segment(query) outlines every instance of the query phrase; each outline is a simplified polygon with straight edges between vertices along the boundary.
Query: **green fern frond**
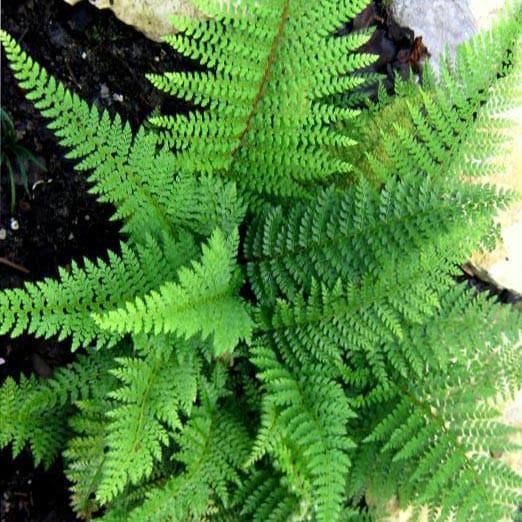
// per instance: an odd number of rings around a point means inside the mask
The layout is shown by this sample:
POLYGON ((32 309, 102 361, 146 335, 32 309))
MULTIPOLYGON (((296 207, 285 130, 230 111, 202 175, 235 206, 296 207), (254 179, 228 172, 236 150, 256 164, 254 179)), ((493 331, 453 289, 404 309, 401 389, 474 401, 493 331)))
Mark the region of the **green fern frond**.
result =
POLYGON ((308 506, 300 501, 298 496, 290 491, 284 484, 284 478, 268 465, 268 469, 253 469, 247 479, 243 481, 236 495, 234 503, 242 507, 239 516, 244 519, 247 517, 254 522, 282 522, 294 519, 302 519, 308 510, 308 506))
POLYGON ((67 418, 74 403, 79 400, 87 400, 95 391, 98 380, 103 379, 111 364, 111 358, 101 353, 91 353, 87 356, 83 356, 69 368, 58 369, 50 380, 38 379, 33 376, 27 378, 22 375, 17 383, 9 376, 0 387, 0 415, 2 419, 0 426, 0 449, 12 444, 13 455, 17 456, 28 443, 36 464, 43 463, 45 467, 49 466, 61 451, 69 433, 67 418))
POLYGON ((334 37, 333 32, 359 12, 368 3, 364 0, 295 3, 285 0, 244 4, 216 14, 204 22, 185 21, 181 34, 167 37, 166 41, 178 51, 213 68, 209 73, 167 73, 161 76, 149 74, 149 79, 157 88, 200 105, 209 110, 187 116, 153 118, 152 123, 163 129, 162 141, 177 148, 176 167, 180 172, 201 173, 213 172, 237 182, 243 193, 254 195, 273 194, 286 196, 311 193, 311 181, 327 179, 335 174, 350 172, 351 164, 339 158, 339 150, 351 144, 350 138, 332 128, 331 122, 351 120, 357 114, 352 110, 332 106, 325 101, 326 96, 347 91, 364 82, 363 78, 347 74, 373 63, 375 57, 356 52, 371 36, 368 32, 355 33, 343 38, 334 37))
POLYGON ((383 183, 391 177, 416 175, 420 177, 444 174, 457 177, 494 174, 499 167, 488 159, 497 155, 506 144, 506 137, 496 132, 505 125, 498 114, 509 107, 519 105, 522 99, 521 85, 522 61, 519 50, 522 44, 520 29, 522 22, 520 7, 514 3, 491 31, 481 33, 459 47, 457 57, 444 59, 439 80, 435 77, 428 64, 423 76, 423 86, 415 86, 411 81, 398 83, 396 97, 381 96, 381 102, 355 122, 353 137, 359 142, 352 150, 358 160, 358 174, 383 183))
POLYGON ((89 346, 92 342, 98 346, 113 345, 122 337, 105 332, 98 327, 91 314, 120 306, 140 293, 145 293, 160 286, 164 281, 175 277, 177 267, 185 263, 194 255, 195 246, 190 236, 185 236, 179 241, 173 241, 165 237, 161 244, 149 237, 147 241, 134 249, 122 243, 120 256, 109 251, 107 261, 100 260, 93 262, 85 259, 83 269, 74 261, 69 271, 61 267, 59 280, 46 279, 38 283, 27 283, 24 289, 6 290, 0 294, 0 334, 9 333, 16 337, 26 331, 37 336, 49 337, 56 334, 61 339, 71 336, 73 350, 80 346, 89 346), (147 269, 151 266, 155 266, 154 271, 147 269))
POLYGON ((29 58, 12 37, 2 30, 0 39, 15 75, 21 87, 27 91, 26 96, 52 122, 48 125, 60 139, 60 143, 69 149, 68 158, 83 159, 76 168, 80 170, 92 170, 89 180, 95 185, 93 191, 100 195, 99 200, 114 203, 119 209, 115 218, 125 218, 128 222, 126 231, 142 237, 145 232, 171 231, 166 210, 155 195, 172 182, 171 155, 164 152, 156 156, 154 136, 145 134, 141 129, 133 140, 129 124, 123 124, 117 115, 112 122, 107 112, 101 114, 96 107, 89 108, 87 104, 48 74, 45 69, 29 58), (152 162, 158 166, 154 176, 149 175, 152 162))
POLYGON ((204 520, 211 495, 221 504, 226 507, 230 500, 229 487, 240 479, 238 471, 248 452, 250 439, 245 429, 235 416, 226 410, 216 411, 210 406, 202 406, 194 411, 190 421, 176 438, 180 449, 173 457, 184 466, 184 471, 170 479, 161 487, 151 489, 142 505, 129 513, 127 520, 134 522, 155 521, 167 519, 183 521, 188 520, 204 520))
MULTIPOLYGON (((381 421, 372 430, 365 442, 376 443, 381 456, 376 459, 391 481, 394 476, 402 501, 430 505, 438 509, 437 520, 445 520, 453 513, 460 520, 498 520, 512 513, 518 501, 522 478, 505 465, 491 459, 490 452, 518 449, 508 439, 515 429, 500 423, 500 413, 487 402, 501 395, 508 396, 522 384, 522 362, 519 356, 522 339, 520 314, 507 311, 483 301, 479 305, 472 303, 469 310, 477 319, 476 306, 482 310, 481 330, 476 328, 466 334, 473 336, 465 344, 455 330, 442 331, 447 315, 441 313, 442 323, 435 330, 441 335, 437 338, 427 335, 423 343, 442 345, 454 355, 445 372, 426 371, 421 379, 415 381, 405 380, 396 389, 396 397, 381 421), (481 389, 481 397, 477 398, 475 389, 481 389), (470 375, 468 382, 463 382, 463 375, 470 375), (399 469, 404 470, 401 476, 395 475, 399 469)), ((463 324, 470 323, 465 315, 460 319, 463 324)), ((449 299, 445 306, 453 305, 449 299)))
POLYGON ((75 434, 67 443, 67 449, 62 453, 66 464, 65 473, 71 484, 71 506, 78 515, 89 520, 93 514, 100 509, 101 505, 95 497, 96 492, 102 479, 102 472, 107 456, 107 443, 106 439, 107 431, 107 413, 114 405, 112 400, 108 398, 108 394, 117 386, 116 378, 110 378, 110 371, 105 378, 99 380, 89 398, 75 401, 76 412, 69 421, 69 428, 75 434))
POLYGON ((199 364, 192 350, 182 350, 173 339, 158 337, 144 341, 149 345, 146 357, 131 357, 116 359, 120 366, 110 371, 124 385, 108 393, 114 402, 114 407, 107 413, 109 420, 107 429, 105 461, 101 473, 101 479, 97 489, 97 498, 101 504, 107 503, 124 490, 127 483, 138 484, 151 475, 156 461, 162 460, 163 447, 168 446, 170 437, 183 426, 180 416, 182 412, 188 415, 196 398, 199 364))
POLYGON ((250 229, 245 244, 245 256, 249 262, 248 267, 249 281, 262 304, 273 303, 276 297, 287 296, 291 299, 302 291, 309 292, 314 279, 332 287, 340 277, 345 281, 359 281, 366 274, 374 277, 396 267, 408 256, 418 256, 419 251, 430 251, 430 263, 447 263, 452 252, 463 257, 452 260, 461 263, 473 249, 481 246, 481 239, 495 234, 492 219, 495 212, 509 201, 509 195, 501 193, 493 187, 483 188, 439 177, 416 179, 411 176, 401 181, 391 180, 380 189, 376 189, 363 179, 353 187, 342 192, 331 190, 322 192, 308 205, 295 205, 290 211, 279 207, 270 209, 250 229), (470 227, 463 233, 465 223, 477 223, 489 221, 489 227, 475 226, 476 232, 470 227), (449 246, 458 245, 458 250, 449 246))
POLYGON ((348 452, 353 445, 346 430, 347 422, 353 415, 341 387, 325 375, 324 369, 320 367, 299 367, 297 375, 293 375, 279 360, 271 347, 256 346, 252 351, 252 360, 260 370, 259 375, 265 389, 263 415, 268 415, 269 421, 261 419, 263 427, 260 431, 256 459, 266 451, 275 459, 289 483, 291 490, 296 490, 305 503, 308 496, 308 510, 320 520, 336 520, 342 508, 346 477, 350 463, 348 452))
MULTIPOLYGON (((463 262, 462 252, 471 252, 496 231, 492 219, 496 206, 501 204, 498 192, 452 180, 410 178, 403 181, 391 181, 380 190, 363 180, 343 193, 331 191, 320 194, 315 203, 306 207, 297 205, 289 212, 279 208, 272 209, 252 228, 245 245, 249 280, 259 300, 259 325, 280 351, 305 360, 311 358, 332 369, 348 383, 362 390, 366 386, 385 386, 396 370, 403 375, 422 372, 426 361, 436 366, 441 354, 422 351, 420 356, 408 342, 400 342, 411 324, 422 324, 437 313, 442 296, 452 287, 453 263, 463 262), (361 365, 371 373, 361 375, 361 365), (466 222, 476 224, 473 228, 464 226, 466 222)), ((384 391, 377 388, 375 400, 384 391)))
POLYGON ((106 410, 111 406, 107 401, 99 400, 81 401, 76 403, 79 413, 71 419, 70 425, 76 436, 69 441, 63 455, 67 465, 65 473, 69 481, 73 484, 71 488, 71 505, 76 513, 80 516, 87 519, 102 506, 93 498, 101 480, 101 472, 105 459, 106 410))
POLYGON ((237 285, 233 271, 237 245, 237 234, 226 240, 218 228, 211 236, 208 245, 204 246, 200 262, 193 262, 191 268, 181 268, 177 275, 178 283, 166 283, 158 290, 127 304, 125 308, 114 310, 102 315, 98 314, 93 315, 95 322, 100 328, 120 333, 137 333, 141 332, 172 333, 188 338, 200 332, 204 339, 212 335, 215 354, 219 356, 223 353, 232 351, 240 339, 246 339, 250 337, 253 325, 245 305, 234 294, 237 285))

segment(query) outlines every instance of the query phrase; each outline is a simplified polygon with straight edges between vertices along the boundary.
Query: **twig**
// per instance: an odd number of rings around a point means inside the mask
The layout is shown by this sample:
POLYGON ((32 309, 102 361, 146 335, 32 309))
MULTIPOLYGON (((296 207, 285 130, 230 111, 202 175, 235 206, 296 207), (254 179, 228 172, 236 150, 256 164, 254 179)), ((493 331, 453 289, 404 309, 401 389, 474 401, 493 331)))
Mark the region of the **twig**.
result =
POLYGON ((4 257, 0 256, 0 264, 2 264, 26 274, 28 274, 31 272, 27 268, 23 266, 13 262, 4 257))

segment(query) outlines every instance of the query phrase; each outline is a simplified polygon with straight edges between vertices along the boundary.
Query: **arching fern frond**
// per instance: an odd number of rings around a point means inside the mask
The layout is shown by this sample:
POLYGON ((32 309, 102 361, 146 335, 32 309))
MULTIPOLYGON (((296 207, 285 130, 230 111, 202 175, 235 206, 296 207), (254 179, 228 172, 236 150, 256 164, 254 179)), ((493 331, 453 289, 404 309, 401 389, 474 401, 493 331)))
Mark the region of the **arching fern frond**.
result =
POLYGON ((133 302, 127 303, 125 307, 102 314, 92 315, 100 328, 120 333, 175 333, 180 336, 187 338, 199 333, 205 338, 212 336, 215 354, 219 355, 233 350, 239 340, 250 338, 252 323, 245 304, 235 295, 238 285, 237 277, 234 273, 234 262, 237 246, 237 233, 226 240, 218 228, 212 235, 207 246, 203 246, 201 261, 192 263, 192 268, 181 268, 176 275, 179 282, 167 282, 157 290, 133 302))
POLYGON ((182 32, 165 40, 177 50, 213 68, 209 73, 168 73, 162 76, 149 75, 149 79, 158 88, 201 105, 208 111, 187 116, 153 118, 151 122, 163 129, 162 140, 177 149, 176 168, 183 172, 205 173, 212 172, 236 181, 250 204, 260 195, 305 195, 312 192, 311 182, 328 179, 335 174, 350 172, 351 164, 340 158, 339 150, 353 143, 348 137, 332 128, 330 122, 351 120, 355 115, 355 111, 332 106, 325 101, 328 95, 348 91, 365 80, 348 74, 373 62, 375 57, 356 52, 370 37, 369 32, 355 33, 342 38, 332 35, 342 24, 356 15, 367 4, 366 0, 306 2, 302 3, 285 0, 259 3, 249 2, 218 12, 203 22, 178 19, 182 32))
POLYGON ((211 181, 207 177, 199 181, 191 177, 178 175, 175 159, 168 149, 157 147, 157 135, 140 128, 134 136, 128 124, 123 124, 118 114, 112 121, 106 111, 101 113, 95 106, 91 107, 48 74, 45 69, 31 59, 7 32, 0 32, 0 40, 21 87, 27 91, 26 95, 50 122, 49 126, 60 139, 60 144, 69 150, 65 157, 81 160, 75 168, 82 171, 92 171, 88 179, 92 185, 91 192, 97 194, 99 201, 112 203, 117 209, 113 217, 124 222, 123 232, 135 241, 142 241, 151 234, 157 237, 178 232, 180 228, 193 232, 209 234, 216 226, 230 227, 230 222, 237 224, 242 217, 243 209, 237 198, 234 185, 218 180, 211 181))
POLYGON ((60 143, 69 149, 68 158, 82 159, 77 168, 81 170, 92 170, 89 180, 94 184, 93 191, 99 194, 100 201, 107 201, 117 206, 118 210, 115 217, 125 219, 127 223, 126 232, 141 238, 146 233, 169 232, 171 228, 167 211, 157 197, 172 181, 171 155, 164 151, 156 155, 154 136, 140 130, 134 139, 129 125, 122 123, 118 115, 112 121, 107 112, 100 113, 96 107, 91 107, 48 74, 46 70, 27 56, 13 38, 4 32, 0 32, 0 39, 15 75, 21 87, 27 91, 26 95, 50 122, 49 126, 60 139, 60 143), (155 164, 154 176, 148 175, 155 164))
POLYGON ((159 287, 165 280, 174 278, 177 268, 191 259, 195 251, 195 246, 191 237, 186 234, 181 241, 173 241, 166 236, 161 244, 150 238, 134 249, 122 243, 120 256, 109 251, 107 261, 100 260, 93 262, 85 259, 83 268, 73 261, 70 271, 60 268, 60 280, 46 279, 38 283, 27 283, 23 289, 6 290, 0 294, 0 333, 9 333, 13 336, 28 332, 38 336, 49 337, 56 334, 61 339, 71 336, 73 349, 94 343, 98 346, 113 345, 121 338, 100 329, 92 317, 92 313, 116 308, 138 295, 159 287))

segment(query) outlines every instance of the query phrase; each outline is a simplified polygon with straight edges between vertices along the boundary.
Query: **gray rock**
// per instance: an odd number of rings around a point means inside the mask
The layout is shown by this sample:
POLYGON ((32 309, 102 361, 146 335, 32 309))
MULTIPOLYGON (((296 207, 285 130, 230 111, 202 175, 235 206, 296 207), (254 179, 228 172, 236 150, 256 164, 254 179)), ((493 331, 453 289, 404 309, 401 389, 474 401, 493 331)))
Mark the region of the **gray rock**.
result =
MULTIPOLYGON (((134 27, 151 39, 159 42, 163 36, 175 33, 176 29, 172 24, 170 20, 170 15, 184 15, 192 17, 201 17, 202 15, 190 0, 89 0, 90 3, 100 9, 109 9, 114 12, 115 16, 125 23, 134 27)), ((64 0, 71 5, 74 5, 81 0, 64 0)))
POLYGON ((430 62, 435 71, 439 70, 441 58, 446 46, 453 54, 457 45, 473 36, 477 31, 477 26, 468 4, 468 0, 392 0, 390 7, 391 13, 399 25, 407 27, 413 30, 416 36, 422 36, 423 41, 431 55, 430 62))

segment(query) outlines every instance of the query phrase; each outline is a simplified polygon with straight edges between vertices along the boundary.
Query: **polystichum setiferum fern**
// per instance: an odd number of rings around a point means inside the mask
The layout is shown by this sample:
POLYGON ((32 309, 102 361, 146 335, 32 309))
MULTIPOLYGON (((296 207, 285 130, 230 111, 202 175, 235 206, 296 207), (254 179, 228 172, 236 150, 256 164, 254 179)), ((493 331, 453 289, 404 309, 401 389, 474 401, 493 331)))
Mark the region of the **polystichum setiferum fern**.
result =
POLYGON ((116 207, 115 217, 124 221, 121 249, 103 261, 82 261, 53 279, 0 293, 0 333, 68 337, 83 353, 71 367, 57 371, 52 379, 7 379, 0 390, 0 446, 11 444, 16 455, 29 443, 37 463, 49 464, 62 451, 72 488, 72 504, 78 515, 116 521, 217 520, 315 520, 327 522, 373 518, 379 509, 362 507, 362 496, 386 500, 396 494, 403 505, 428 506, 432 519, 498 520, 516 511, 521 479, 489 453, 510 448, 510 428, 501 424, 490 400, 509 396, 521 385, 521 315, 455 283, 456 267, 475 250, 493 245, 498 233, 493 217, 512 198, 477 178, 497 167, 487 159, 503 143, 501 110, 519 101, 522 66, 520 10, 513 6, 492 31, 460 47, 457 63, 449 63, 436 81, 428 70, 422 85, 398 84, 398 95, 361 111, 359 87, 369 79, 357 72, 374 59, 357 51, 370 35, 366 32, 334 37, 336 29, 363 9, 367 0, 325 1, 242 1, 239 7, 219 7, 205 0, 196 3, 209 16, 203 23, 177 17, 181 33, 166 39, 174 48, 202 62, 209 72, 175 73, 149 77, 156 87, 199 104, 202 110, 189 115, 155 117, 133 135, 128 125, 88 105, 34 63, 5 32, 0 38, 16 77, 82 171, 89 171, 93 192, 116 207))

